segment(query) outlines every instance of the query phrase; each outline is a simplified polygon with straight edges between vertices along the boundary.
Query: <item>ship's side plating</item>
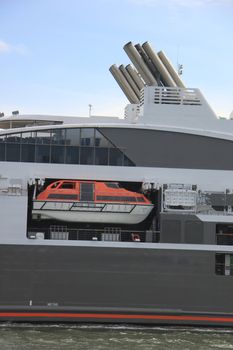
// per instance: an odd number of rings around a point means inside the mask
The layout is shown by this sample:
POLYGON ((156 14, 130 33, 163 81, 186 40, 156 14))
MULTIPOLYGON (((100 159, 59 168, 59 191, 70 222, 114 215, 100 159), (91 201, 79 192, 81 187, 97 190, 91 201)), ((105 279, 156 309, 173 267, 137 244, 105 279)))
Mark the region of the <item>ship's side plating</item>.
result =
MULTIPOLYGON (((155 53, 148 43, 134 47, 129 42, 124 48, 138 70, 128 66, 112 67, 111 71, 132 104, 126 108, 126 118, 122 120, 110 119, 104 123, 103 118, 72 121, 61 117, 38 117, 37 123, 33 117, 1 118, 0 126, 10 128, 0 132, 0 320, 21 321, 48 321, 111 322, 233 326, 233 304, 231 296, 233 288, 233 171, 231 159, 233 144, 233 132, 232 121, 219 121, 198 89, 186 89, 163 52, 155 53), (32 215, 33 199, 55 180, 117 181, 123 188, 143 194, 153 203, 153 210, 141 225, 108 225, 104 223, 79 222, 66 222, 65 218, 51 221, 32 215)), ((94 203, 85 203, 92 209, 94 203)))

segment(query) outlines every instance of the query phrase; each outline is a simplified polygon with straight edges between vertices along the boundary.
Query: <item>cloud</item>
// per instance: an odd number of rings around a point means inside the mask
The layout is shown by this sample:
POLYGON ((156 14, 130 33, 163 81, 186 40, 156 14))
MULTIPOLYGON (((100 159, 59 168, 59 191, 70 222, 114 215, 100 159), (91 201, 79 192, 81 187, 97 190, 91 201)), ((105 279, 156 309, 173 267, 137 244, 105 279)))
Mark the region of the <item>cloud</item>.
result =
POLYGON ((168 1, 160 0, 128 0, 132 3, 145 6, 151 6, 151 7, 159 5, 171 6, 190 7, 196 7, 212 5, 214 5, 233 4, 233 0, 166 0, 168 1))
POLYGON ((2 40, 0 40, 0 54, 15 53, 22 55, 28 54, 27 53, 28 51, 25 46, 20 44, 14 45, 8 43, 2 40))

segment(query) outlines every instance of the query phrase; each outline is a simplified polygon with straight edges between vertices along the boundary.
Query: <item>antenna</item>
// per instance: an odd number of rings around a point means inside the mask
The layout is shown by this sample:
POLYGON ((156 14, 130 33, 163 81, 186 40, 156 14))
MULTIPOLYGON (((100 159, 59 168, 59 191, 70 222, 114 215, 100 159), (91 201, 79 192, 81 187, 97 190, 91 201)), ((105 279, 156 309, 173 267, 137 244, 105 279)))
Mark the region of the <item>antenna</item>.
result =
POLYGON ((179 51, 180 47, 178 44, 177 49, 177 72, 180 77, 183 73, 183 64, 180 64, 179 61, 179 51))
POLYGON ((88 105, 89 109, 89 117, 91 117, 92 105, 90 104, 88 105))

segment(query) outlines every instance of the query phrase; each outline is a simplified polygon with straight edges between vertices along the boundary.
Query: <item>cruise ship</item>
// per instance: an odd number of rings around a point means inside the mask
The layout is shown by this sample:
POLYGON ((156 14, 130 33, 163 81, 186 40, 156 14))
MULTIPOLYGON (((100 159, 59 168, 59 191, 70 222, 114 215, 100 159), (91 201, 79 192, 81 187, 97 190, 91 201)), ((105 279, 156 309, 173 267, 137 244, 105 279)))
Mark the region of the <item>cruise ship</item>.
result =
POLYGON ((61 116, 35 115, 22 115, 15 111, 10 117, 1 114, 0 125, 0 321, 122 323, 215 326, 233 326, 233 120, 218 118, 198 88, 187 88, 163 51, 156 52, 148 42, 134 45, 130 41, 123 48, 132 62, 128 65, 111 65, 110 70, 129 102, 125 109, 125 118, 89 116, 85 118, 61 116))

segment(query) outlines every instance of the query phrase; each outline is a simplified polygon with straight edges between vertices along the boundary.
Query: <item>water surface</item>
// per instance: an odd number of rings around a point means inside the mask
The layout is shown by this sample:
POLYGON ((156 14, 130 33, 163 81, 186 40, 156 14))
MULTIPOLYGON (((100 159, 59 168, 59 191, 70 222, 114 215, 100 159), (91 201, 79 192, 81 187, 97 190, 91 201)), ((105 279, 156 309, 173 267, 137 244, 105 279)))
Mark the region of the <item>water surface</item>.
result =
POLYGON ((233 329, 192 328, 164 327, 123 326, 115 325, 105 325, 45 324, 11 324, 5 323, 0 325, 0 350, 61 350, 93 350, 150 350, 155 349, 160 350, 169 349, 176 350, 192 350, 233 349, 233 329))

